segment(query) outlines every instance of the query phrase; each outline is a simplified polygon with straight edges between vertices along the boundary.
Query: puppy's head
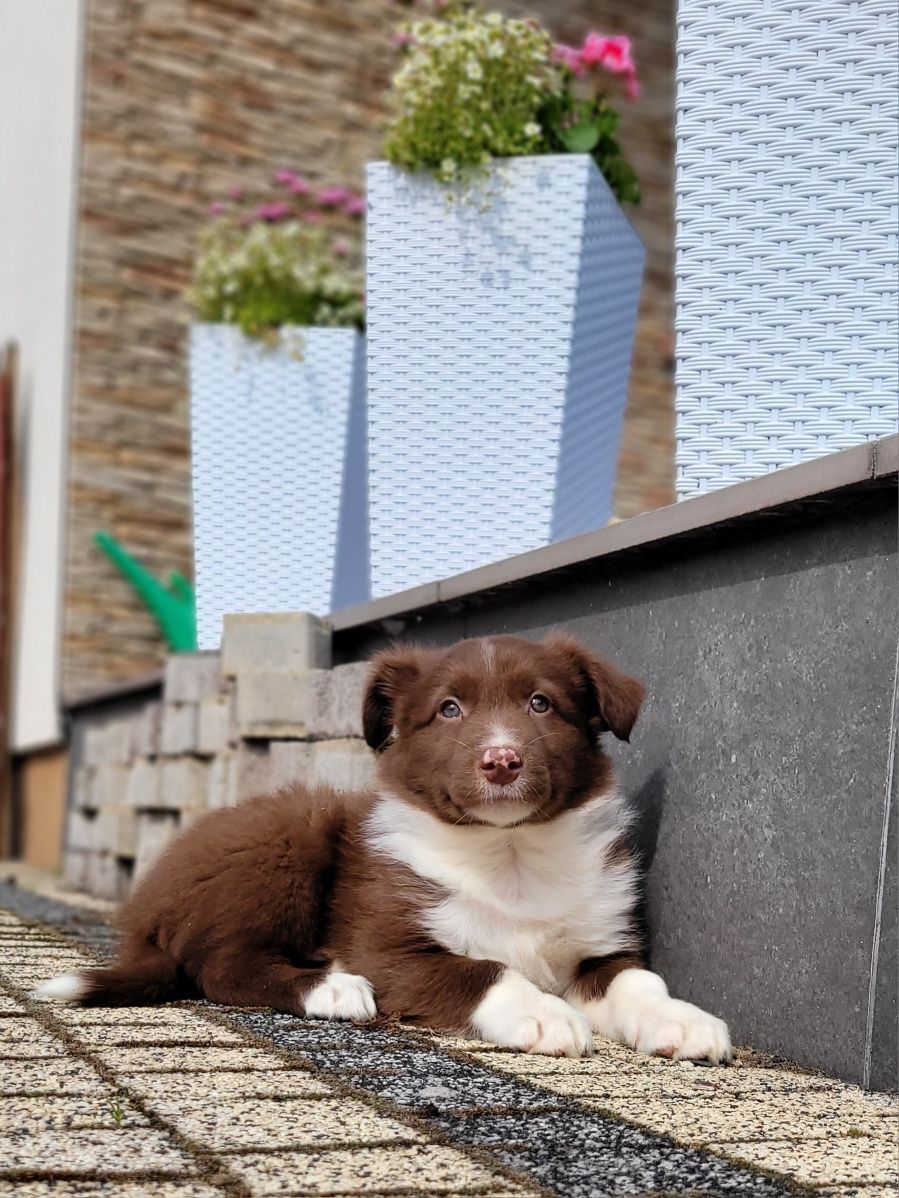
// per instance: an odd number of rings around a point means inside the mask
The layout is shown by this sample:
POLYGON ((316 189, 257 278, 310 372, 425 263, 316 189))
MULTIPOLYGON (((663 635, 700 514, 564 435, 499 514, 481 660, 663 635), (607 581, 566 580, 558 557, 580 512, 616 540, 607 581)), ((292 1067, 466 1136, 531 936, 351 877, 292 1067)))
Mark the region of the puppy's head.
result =
POLYGON ((364 702, 363 718, 366 742, 380 754, 379 779, 390 791, 450 823, 478 823, 504 826, 548 820, 611 786, 611 766, 599 743, 604 730, 627 741, 644 696, 644 687, 563 634, 551 634, 540 644, 510 635, 463 641, 446 650, 399 646, 383 651, 373 660, 364 702))

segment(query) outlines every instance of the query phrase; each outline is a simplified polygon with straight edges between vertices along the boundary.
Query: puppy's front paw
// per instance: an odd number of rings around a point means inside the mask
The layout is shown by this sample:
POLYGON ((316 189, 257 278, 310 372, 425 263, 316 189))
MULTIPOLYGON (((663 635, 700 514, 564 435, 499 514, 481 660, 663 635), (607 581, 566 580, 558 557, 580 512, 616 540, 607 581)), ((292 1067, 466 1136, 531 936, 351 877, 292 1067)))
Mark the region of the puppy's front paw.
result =
POLYGON ((365 977, 333 970, 308 993, 304 1001, 305 1014, 309 1017, 336 1020, 350 1020, 364 1023, 374 1018, 377 1012, 372 985, 365 977))
POLYGON ((721 1020, 690 1003, 671 998, 661 978, 649 971, 632 969, 621 972, 612 982, 603 998, 585 1005, 584 1010, 595 1031, 646 1053, 674 1059, 708 1060, 714 1063, 728 1062, 733 1056, 728 1026, 721 1020))
POLYGON ((500 979, 490 987, 471 1016, 471 1023, 478 1035, 501 1046, 528 1052, 557 1056, 579 1057, 592 1054, 592 1035, 588 1020, 563 999, 542 992, 525 978, 511 970, 506 970, 500 979))

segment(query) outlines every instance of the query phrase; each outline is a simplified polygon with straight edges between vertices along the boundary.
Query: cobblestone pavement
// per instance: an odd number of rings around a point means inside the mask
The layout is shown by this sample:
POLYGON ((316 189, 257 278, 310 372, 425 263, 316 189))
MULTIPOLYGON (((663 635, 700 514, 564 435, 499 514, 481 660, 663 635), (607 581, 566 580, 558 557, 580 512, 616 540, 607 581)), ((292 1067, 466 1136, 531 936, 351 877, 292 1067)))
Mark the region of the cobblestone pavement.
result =
POLYGON ((507 1198, 540 1194, 571 1198, 602 1196, 735 1195, 770 1198, 799 1192, 839 1198, 887 1198, 898 1190, 897 1099, 778 1066, 744 1050, 733 1068, 708 1068, 648 1058, 598 1038, 596 1056, 583 1061, 527 1056, 386 1023, 360 1027, 193 1002, 154 1008, 80 1009, 32 1003, 27 996, 37 982, 107 956, 114 945, 106 904, 79 898, 68 902, 48 888, 0 883, 0 1198, 242 1198, 246 1196, 433 1195, 507 1198))

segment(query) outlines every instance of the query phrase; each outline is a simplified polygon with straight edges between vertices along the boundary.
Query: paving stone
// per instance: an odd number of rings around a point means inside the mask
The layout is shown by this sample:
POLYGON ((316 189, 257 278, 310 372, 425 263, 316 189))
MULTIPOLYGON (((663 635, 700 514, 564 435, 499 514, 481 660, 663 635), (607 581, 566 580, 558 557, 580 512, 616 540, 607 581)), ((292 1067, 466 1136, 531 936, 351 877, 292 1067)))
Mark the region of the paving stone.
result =
POLYGON ((198 1182, 187 1180, 162 1181, 155 1178, 152 1183, 152 1194, 146 1182, 98 1181, 46 1177, 34 1182, 0 1180, 0 1198, 87 1198, 224 1198, 226 1191, 198 1182))
POLYGON ((164 703, 163 708, 160 741, 160 753, 167 756, 195 753, 198 742, 198 707, 196 703, 164 703))
POLYGON ((222 676, 220 655, 214 652, 173 653, 166 658, 164 684, 164 698, 167 703, 197 703, 218 693, 222 676))
POLYGON ((180 1132, 213 1151, 223 1153, 255 1148, 269 1150, 392 1140, 422 1140, 421 1135, 398 1121, 379 1114, 360 1101, 344 1098, 291 1098, 282 1100, 258 1098, 230 1098, 214 1103, 207 1101, 197 1104, 196 1096, 150 1100, 152 1109, 180 1132))
MULTIPOLYGON (((35 1019, 0 1020, 0 1058, 31 1058, 65 1056, 67 1052, 64 1042, 49 1033, 35 1019)), ((8 1069, 16 1067, 0 1060, 0 1069, 8 1069)))
POLYGON ((98 1097, 86 1096, 42 1095, 35 1098, 6 1098, 0 1105, 0 1134, 18 1133, 23 1136, 42 1130, 76 1130, 90 1128, 127 1128, 148 1126, 148 1120, 122 1097, 113 1098, 106 1095, 98 1097))
POLYGON ((175 1045, 191 1042, 198 1042, 205 1046, 220 1046, 239 1045, 245 1043, 238 1034, 206 1021, 192 1021, 184 1020, 177 1023, 153 1023, 110 1026, 95 1024, 80 1026, 69 1024, 70 1029, 77 1037, 80 1043, 91 1050, 105 1050, 110 1048, 175 1045))
POLYGON ((185 1101, 189 1103, 214 1103, 257 1098, 265 1099, 322 1096, 333 1095, 334 1091, 325 1082, 297 1069, 238 1071, 221 1069, 211 1073, 163 1074, 131 1074, 128 1079, 128 1089, 152 1101, 185 1101))
POLYGON ((632 1196, 686 1191, 743 1198, 786 1198, 787 1192, 782 1184, 615 1121, 601 1119, 572 1108, 556 1112, 493 1114, 452 1118, 444 1116, 433 1121, 455 1141, 491 1151, 508 1166, 524 1171, 530 1178, 566 1198, 597 1198, 601 1195, 632 1196))
POLYGON ((331 636, 328 624, 311 614, 299 613, 246 613, 225 615, 223 621, 222 656, 222 673, 227 677, 241 676, 248 671, 263 669, 286 669, 297 673, 315 668, 329 668, 331 664, 331 636))
POLYGON ((10 995, 6 994, 0 994, 0 1016, 11 1016, 26 1015, 28 1010, 17 1000, 10 995))
POLYGON ((423 1113, 452 1112, 498 1107, 520 1110, 558 1105, 552 1096, 502 1078, 486 1075, 448 1076, 422 1074, 415 1076, 372 1072, 348 1073, 342 1069, 342 1076, 357 1088, 386 1099, 404 1108, 423 1113))
POLYGON ((18 1170, 38 1169, 44 1172, 89 1173, 100 1171, 123 1173, 151 1170, 172 1173, 192 1172, 192 1161, 164 1135, 152 1129, 137 1128, 67 1132, 35 1131, 26 1138, 10 1134, 0 1134, 0 1175, 18 1170))
POLYGON ((734 1161, 782 1174, 805 1185, 838 1184, 870 1182, 899 1187, 899 1166, 896 1141, 862 1137, 812 1141, 801 1143, 791 1140, 773 1140, 736 1144, 710 1143, 706 1147, 734 1161))
POLYGON ((52 1020, 80 1028, 89 1028, 95 1025, 127 1028, 137 1026, 147 1026, 164 1028, 177 1027, 196 1031, 216 1026, 200 1016, 190 1007, 177 1005, 113 1007, 81 1007, 61 1004, 52 1006, 52 1020))
POLYGON ((439 1193, 450 1186, 471 1188, 492 1186, 501 1192, 509 1189, 500 1175, 452 1148, 428 1145, 403 1148, 358 1148, 320 1153, 249 1154, 225 1157, 230 1168, 250 1185, 254 1193, 260 1196, 286 1194, 332 1195, 344 1192, 383 1193, 399 1187, 413 1188, 426 1193, 439 1193))
POLYGON ((187 1047, 130 1047, 109 1049, 103 1055, 104 1062, 116 1072, 123 1074, 167 1071, 211 1073, 221 1069, 236 1069, 278 1071, 286 1067, 281 1058, 254 1048, 187 1047))
POLYGON ((779 1137, 807 1140, 832 1138, 856 1133, 896 1139, 896 1122, 890 1111, 872 1103, 870 1107, 855 1099, 848 1100, 837 1091, 791 1094, 787 1103, 781 1095, 716 1098, 714 1102, 676 1098, 656 1100, 646 1097, 628 1099, 620 1097, 594 1103, 597 1109, 675 1138, 682 1143, 699 1146, 715 1141, 768 1140, 779 1137))
POLYGON ((18 1061, 13 1069, 3 1070, 0 1074, 0 1095, 4 1098, 19 1095, 42 1094, 91 1094, 112 1093, 93 1068, 81 1061, 73 1059, 55 1058, 43 1060, 18 1061))

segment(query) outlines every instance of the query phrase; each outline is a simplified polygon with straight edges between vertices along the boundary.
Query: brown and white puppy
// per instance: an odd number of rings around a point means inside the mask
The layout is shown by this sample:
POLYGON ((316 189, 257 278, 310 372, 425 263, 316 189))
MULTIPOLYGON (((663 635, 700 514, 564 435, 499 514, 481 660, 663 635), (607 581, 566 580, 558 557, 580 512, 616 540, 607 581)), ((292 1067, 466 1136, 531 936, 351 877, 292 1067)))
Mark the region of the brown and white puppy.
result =
POLYGON ((365 1020, 380 1012, 532 1052, 574 1056, 590 1054, 593 1030, 649 1053, 721 1061, 731 1055, 726 1024, 688 1003, 671 998, 661 977, 643 968, 634 917, 637 877, 627 840, 628 818, 600 740, 606 730, 627 741, 643 700, 643 687, 566 636, 553 634, 540 644, 509 636, 464 641, 446 650, 395 646, 374 658, 364 701, 364 736, 379 755, 378 785, 369 793, 343 794, 299 785, 204 816, 177 840, 138 886, 122 912, 123 946, 116 965, 52 980, 39 990, 40 997, 96 1005, 153 1003, 198 994, 225 1004, 267 1006, 312 1017, 365 1020))

